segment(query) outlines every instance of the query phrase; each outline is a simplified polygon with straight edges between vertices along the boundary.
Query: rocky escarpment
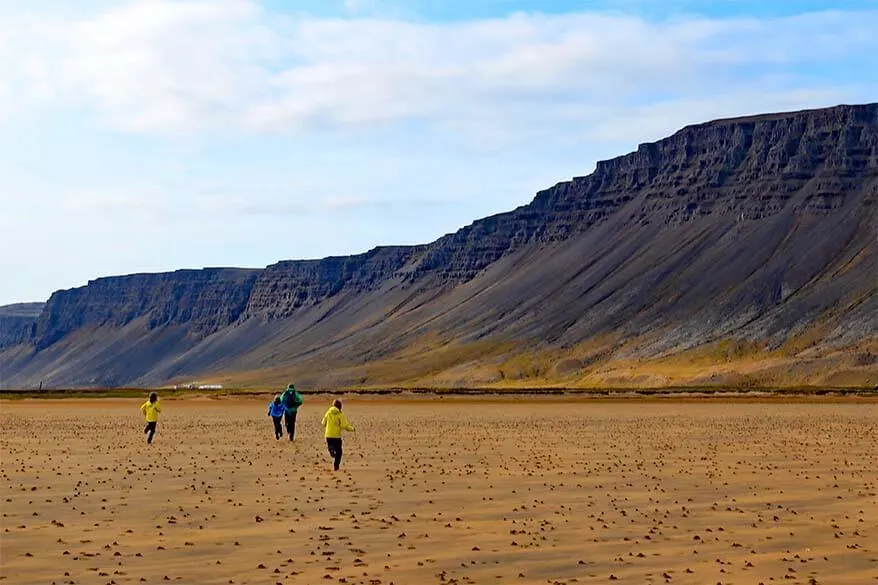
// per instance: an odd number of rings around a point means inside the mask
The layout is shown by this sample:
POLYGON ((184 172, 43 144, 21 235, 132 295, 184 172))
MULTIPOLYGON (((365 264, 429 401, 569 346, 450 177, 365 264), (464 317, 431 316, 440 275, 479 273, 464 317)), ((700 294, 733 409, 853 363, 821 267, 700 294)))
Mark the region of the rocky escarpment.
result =
MULTIPOLYGON (((463 384, 506 380, 511 372, 566 372, 562 384, 585 384, 614 377, 569 367, 580 363, 595 368, 608 361, 661 359, 716 343, 790 353, 790 359, 812 359, 822 351, 859 348, 853 368, 870 367, 878 301, 878 256, 875 251, 878 193, 878 103, 717 121, 688 127, 659 142, 640 145, 635 152, 597 164, 595 172, 539 192, 531 204, 477 221, 426 246, 379 247, 360 255, 278 263, 261 270, 216 269, 98 279, 81 288, 54 293, 37 321, 9 333, 6 350, 0 344, 0 365, 7 381, 42 379, 47 372, 52 383, 158 383, 184 375, 282 370, 282 378, 299 366, 314 384, 418 383, 463 384), (544 352, 567 366, 500 367, 516 353, 544 352), (448 347, 471 343, 478 348, 457 351, 448 347)), ((797 384, 815 379, 805 372, 829 370, 825 362, 798 370, 797 384)))
POLYGON ((30 342, 34 337, 37 321, 45 303, 41 302, 33 303, 19 303, 0 307, 0 349, 30 342))
POLYGON ((784 116, 771 115, 722 121, 689 127, 658 143, 642 145, 637 153, 599 165, 599 172, 620 175, 630 174, 633 168, 647 198, 640 214, 645 221, 685 221, 695 216, 714 214, 736 214, 747 220, 773 216, 789 205, 803 213, 821 213, 841 207, 846 200, 862 190, 864 179, 878 175, 878 104, 860 107, 848 106, 784 116))
POLYGON ((731 214, 745 221, 769 217, 789 205, 804 213, 822 213, 837 208, 866 187, 865 179, 878 175, 878 103, 717 121, 688 127, 665 139, 640 145, 636 152, 597 163, 595 172, 539 192, 532 203, 508 212, 480 220, 431 244, 410 276, 413 280, 433 270, 456 282, 468 281, 503 255, 528 244, 565 240, 609 219, 630 202, 639 202, 631 217, 639 223, 677 223, 712 214, 731 214))
POLYGON ((262 271, 255 282, 242 318, 258 318, 271 320, 289 317, 302 307, 315 305, 337 294, 343 290, 356 294, 373 290, 394 277, 409 262, 423 253, 424 246, 377 247, 364 254, 341 257, 330 257, 318 260, 285 261, 269 266, 262 271))
POLYGON ((200 270, 181 270, 170 273, 146 274, 101 278, 89 282, 86 286, 57 292, 51 296, 36 323, 33 342, 37 350, 45 349, 66 335, 82 328, 112 327, 120 328, 137 319, 142 319, 145 328, 154 329, 170 325, 185 325, 194 335, 205 336, 233 323, 239 316, 245 307, 259 270, 228 268, 211 268, 200 270))

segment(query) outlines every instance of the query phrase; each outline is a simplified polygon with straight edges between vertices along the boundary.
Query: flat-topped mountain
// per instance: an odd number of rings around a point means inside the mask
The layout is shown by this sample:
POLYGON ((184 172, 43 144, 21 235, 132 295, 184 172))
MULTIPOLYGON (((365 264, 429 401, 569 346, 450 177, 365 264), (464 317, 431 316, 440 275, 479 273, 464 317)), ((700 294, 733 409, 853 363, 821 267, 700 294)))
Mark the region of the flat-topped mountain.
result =
POLYGON ((193 379, 248 385, 274 384, 296 379, 305 387, 400 386, 593 386, 878 384, 878 267, 875 247, 878 222, 878 103, 714 121, 689 127, 619 158, 598 162, 595 172, 541 191, 529 205, 477 221, 428 245, 377 248, 356 256, 281 262, 262 269, 217 268, 101 278, 83 287, 54 293, 37 316, 9 317, 0 309, 0 371, 3 385, 157 385, 193 379))
POLYGON ((35 338, 35 325, 46 303, 41 302, 31 302, 0 306, 0 350, 16 345, 29 343, 35 338))

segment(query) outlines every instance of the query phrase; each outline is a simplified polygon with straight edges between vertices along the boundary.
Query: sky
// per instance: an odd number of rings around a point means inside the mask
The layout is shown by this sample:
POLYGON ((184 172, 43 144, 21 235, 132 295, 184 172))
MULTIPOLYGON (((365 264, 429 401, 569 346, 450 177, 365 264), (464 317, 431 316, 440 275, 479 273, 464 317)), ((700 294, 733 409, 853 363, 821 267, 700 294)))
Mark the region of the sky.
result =
POLYGON ((483 217, 529 203, 536 191, 594 170, 596 161, 621 155, 687 125, 721 117, 878 101, 878 1, 754 0, 309 0, 298 2, 279 0, 0 0, 0 304, 46 300, 54 290, 76 287, 101 276, 215 266, 261 267, 278 261, 360 253, 379 245, 426 243, 483 217))

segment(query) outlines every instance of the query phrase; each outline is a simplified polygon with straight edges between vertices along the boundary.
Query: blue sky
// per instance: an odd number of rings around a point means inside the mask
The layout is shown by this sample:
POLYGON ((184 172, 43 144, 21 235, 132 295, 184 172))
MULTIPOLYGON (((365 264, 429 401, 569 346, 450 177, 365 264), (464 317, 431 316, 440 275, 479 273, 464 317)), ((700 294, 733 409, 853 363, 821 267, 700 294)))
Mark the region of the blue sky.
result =
POLYGON ((211 266, 263 266, 279 260, 363 252, 377 245, 425 243, 481 217, 527 203, 538 189, 592 170, 596 161, 629 152, 641 142, 659 139, 684 125, 718 117, 878 100, 878 3, 871 1, 627 0, 535 2, 508 0, 457 2, 434 0, 216 1, 0 0, 0 234, 0 304, 46 299, 54 290, 82 285, 96 276, 211 266))

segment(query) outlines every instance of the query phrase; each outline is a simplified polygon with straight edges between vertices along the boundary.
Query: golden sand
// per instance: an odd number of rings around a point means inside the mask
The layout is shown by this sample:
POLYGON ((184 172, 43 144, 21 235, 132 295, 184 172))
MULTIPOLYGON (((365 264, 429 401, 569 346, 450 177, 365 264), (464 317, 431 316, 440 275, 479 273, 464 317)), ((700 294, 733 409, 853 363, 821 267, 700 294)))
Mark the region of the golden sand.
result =
POLYGON ((275 441, 262 399, 166 400, 154 445, 145 445, 138 400, 7 401, 0 404, 2 471, 2 540, 0 544, 0 584, 182 583, 187 584, 361 583, 371 585, 439 583, 678 583, 699 584, 817 583, 834 585, 878 583, 878 406, 874 403, 833 404, 540 401, 346 400, 345 411, 358 432, 346 438, 342 472, 332 473, 319 422, 327 401, 309 396, 299 416, 297 442, 275 441))

